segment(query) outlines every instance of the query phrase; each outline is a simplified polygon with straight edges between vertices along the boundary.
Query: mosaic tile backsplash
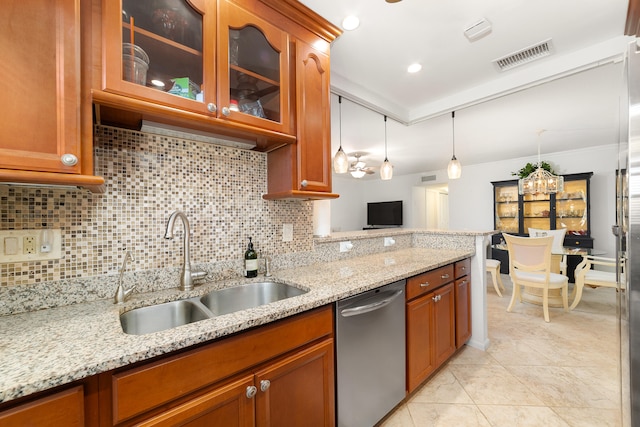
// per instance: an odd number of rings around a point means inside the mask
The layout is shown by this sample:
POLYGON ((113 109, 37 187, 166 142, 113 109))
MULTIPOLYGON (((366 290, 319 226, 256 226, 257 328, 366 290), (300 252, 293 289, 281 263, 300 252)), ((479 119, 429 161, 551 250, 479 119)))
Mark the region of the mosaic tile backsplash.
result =
POLYGON ((183 232, 181 221, 176 222, 174 240, 164 240, 166 223, 172 211, 181 210, 188 216, 191 229, 191 255, 193 264, 206 264, 230 261, 229 265, 241 273, 242 257, 251 236, 257 250, 262 254, 277 255, 311 251, 313 246, 312 204, 304 201, 266 201, 260 196, 267 191, 266 154, 108 127, 96 127, 94 137, 95 173, 105 178, 107 191, 103 194, 92 194, 87 191, 0 185, 0 230, 58 228, 62 230, 62 259, 53 261, 0 264, 0 286, 31 285, 40 283, 116 274, 122 262, 125 248, 133 252, 135 260, 128 269, 134 271, 179 267, 182 262, 183 232), (294 237, 293 242, 281 242, 283 223, 293 223, 294 237))

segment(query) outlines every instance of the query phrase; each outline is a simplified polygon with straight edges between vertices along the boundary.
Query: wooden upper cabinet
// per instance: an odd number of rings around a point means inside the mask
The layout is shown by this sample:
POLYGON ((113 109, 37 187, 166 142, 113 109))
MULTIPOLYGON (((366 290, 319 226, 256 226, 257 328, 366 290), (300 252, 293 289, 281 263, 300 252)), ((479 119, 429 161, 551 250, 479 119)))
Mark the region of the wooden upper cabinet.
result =
POLYGON ((268 193, 262 196, 266 199, 327 199, 338 198, 337 194, 332 193, 331 175, 330 84, 330 63, 328 55, 314 48, 309 44, 297 39, 295 43, 295 95, 297 141, 295 145, 283 147, 268 154, 268 193))
POLYGON ((102 1, 102 23, 103 29, 102 52, 102 80, 100 89, 134 98, 180 109, 204 114, 208 113, 204 100, 195 96, 202 91, 215 102, 214 92, 215 88, 214 58, 215 38, 215 12, 207 9, 211 3, 202 1, 170 0, 159 2, 142 2, 134 0, 102 1), (205 62, 213 65, 205 67, 205 62))
POLYGON ((81 26, 81 0, 57 0, 53 1, 35 0, 27 2, 12 0, 3 2, 3 11, 0 15, 0 43, 3 47, 3 66, 0 72, 5 83, 4 89, 0 93, 0 103, 3 107, 3 112, 0 116, 0 182, 22 182, 42 184, 86 185, 94 191, 100 191, 104 179, 92 176, 93 171, 91 116, 90 104, 83 101, 81 26))
MULTIPOLYGON (((220 64, 217 85, 218 113, 219 117, 262 128, 285 133, 292 133, 289 110, 290 106, 290 96, 288 34, 269 22, 269 14, 263 14, 259 17, 230 0, 222 0, 219 5, 218 63, 220 64)), ((278 20, 272 16, 273 21, 278 20)))
POLYGON ((290 110, 290 93, 288 33, 271 22, 280 22, 284 17, 274 10, 254 1, 160 0, 153 2, 142 2, 135 0, 100 1, 101 19, 97 26, 101 26, 101 55, 94 54, 94 60, 99 62, 101 79, 94 78, 93 101, 100 106, 99 120, 103 123, 139 128, 142 119, 254 142, 258 150, 264 151, 295 142, 290 110))

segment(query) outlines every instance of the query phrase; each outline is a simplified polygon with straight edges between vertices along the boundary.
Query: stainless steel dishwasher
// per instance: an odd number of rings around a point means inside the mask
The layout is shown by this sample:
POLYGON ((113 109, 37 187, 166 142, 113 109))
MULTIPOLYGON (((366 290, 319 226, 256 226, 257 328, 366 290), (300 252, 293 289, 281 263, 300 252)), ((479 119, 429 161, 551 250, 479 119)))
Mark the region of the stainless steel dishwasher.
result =
POLYGON ((405 397, 405 297, 405 279, 337 302, 336 306, 336 325, 337 419, 339 427, 372 427, 405 397))

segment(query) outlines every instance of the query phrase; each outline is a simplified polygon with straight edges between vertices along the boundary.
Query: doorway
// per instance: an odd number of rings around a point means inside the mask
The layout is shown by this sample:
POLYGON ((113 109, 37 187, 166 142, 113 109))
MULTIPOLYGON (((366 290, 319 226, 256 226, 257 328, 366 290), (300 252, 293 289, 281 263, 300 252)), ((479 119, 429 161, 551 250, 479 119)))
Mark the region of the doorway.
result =
POLYGON ((445 230, 449 229, 449 215, 448 184, 432 184, 434 185, 412 187, 413 201, 412 206, 414 219, 416 228, 432 229, 438 229, 445 230))

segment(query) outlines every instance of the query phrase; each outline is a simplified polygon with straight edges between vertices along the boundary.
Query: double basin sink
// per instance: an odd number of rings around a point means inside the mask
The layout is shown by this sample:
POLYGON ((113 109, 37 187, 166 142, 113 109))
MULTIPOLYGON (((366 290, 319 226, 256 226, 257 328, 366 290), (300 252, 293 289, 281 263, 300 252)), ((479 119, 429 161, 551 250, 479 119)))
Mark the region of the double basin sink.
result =
POLYGON ((123 331, 128 334, 141 335, 169 329, 218 316, 267 304, 273 302, 304 294, 306 291, 290 285, 272 281, 265 281, 211 291, 204 296, 164 303, 130 310, 120 315, 120 320, 123 331))

